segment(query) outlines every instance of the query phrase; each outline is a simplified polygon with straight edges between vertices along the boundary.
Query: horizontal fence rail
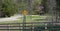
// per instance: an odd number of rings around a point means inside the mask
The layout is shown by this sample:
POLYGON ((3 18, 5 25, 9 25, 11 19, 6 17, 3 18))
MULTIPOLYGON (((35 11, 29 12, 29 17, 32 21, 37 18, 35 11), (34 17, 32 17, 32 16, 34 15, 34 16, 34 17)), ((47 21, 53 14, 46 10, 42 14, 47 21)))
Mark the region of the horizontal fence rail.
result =
MULTIPOLYGON (((53 24, 52 27, 48 27, 48 26, 46 26, 45 24, 51 24, 52 22, 29 22, 29 23, 25 23, 26 24, 26 26, 24 26, 25 27, 24 30, 27 30, 27 31, 30 30, 30 31, 36 30, 36 28, 35 28, 36 26, 35 25, 40 25, 40 24, 43 24, 43 26, 39 28, 41 30, 41 29, 47 30, 50 29, 53 30, 56 29, 56 30, 60 30, 60 28, 57 27, 53 27, 53 24), (30 26, 27 26, 28 25, 30 24, 30 26), (47 27, 47 29, 44 28, 47 27), (40 28, 41 28, 41 29, 40 28)), ((6 24, 0 24, 0 30, 23 30, 23 23, 6 23, 6 24)), ((53 22, 53 23, 57 23, 57 22, 53 22)), ((58 23, 60 25, 60 23, 58 23)), ((38 27, 37 30, 38 30, 38 27)))
MULTIPOLYGON (((0 30, 23 30, 23 26, 22 27, 23 23, 7 23, 9 24, 5 23, 7 24, 0 24, 0 30)), ((26 28, 24 30, 32 30, 30 31, 35 30, 35 25, 38 24, 42 24, 43 23, 44 24, 44 28, 45 28, 45 24, 49 24, 53 22, 30 22, 28 23, 24 23, 27 24, 32 24, 29 26, 24 26, 26 28)), ((60 28, 56 28, 50 27, 47 29, 56 29, 56 30, 60 29, 60 28)), ((58 22, 54 22, 52 23, 56 23, 58 22)), ((59 24, 60 26, 60 23, 59 24)), ((37 30, 38 30, 38 29, 37 28, 37 30)))

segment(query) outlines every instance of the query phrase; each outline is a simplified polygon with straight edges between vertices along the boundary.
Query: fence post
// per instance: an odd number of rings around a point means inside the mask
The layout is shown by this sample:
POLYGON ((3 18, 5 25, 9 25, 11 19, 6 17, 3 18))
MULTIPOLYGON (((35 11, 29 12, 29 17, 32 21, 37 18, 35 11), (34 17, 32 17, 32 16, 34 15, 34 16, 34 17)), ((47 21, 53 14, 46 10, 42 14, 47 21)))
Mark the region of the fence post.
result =
POLYGON ((23 31, 25 31, 26 21, 26 16, 24 14, 23 21, 23 31))

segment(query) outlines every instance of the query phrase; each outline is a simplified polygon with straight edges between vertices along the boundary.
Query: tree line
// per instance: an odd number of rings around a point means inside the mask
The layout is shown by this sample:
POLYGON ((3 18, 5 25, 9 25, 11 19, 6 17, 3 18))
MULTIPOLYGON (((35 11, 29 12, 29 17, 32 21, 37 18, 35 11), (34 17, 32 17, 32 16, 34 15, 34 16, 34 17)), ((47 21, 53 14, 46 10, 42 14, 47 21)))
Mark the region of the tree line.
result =
MULTIPOLYGON (((41 15, 39 14, 44 14, 49 11, 46 11, 48 10, 44 8, 48 7, 46 5, 47 0, 15 0, 17 1, 13 0, 3 0, 1 4, 0 2, 0 17, 7 17, 5 16, 9 17, 17 13, 20 13, 21 14, 24 9, 25 11, 25 9, 30 13, 34 14, 35 15, 39 15, 37 14, 41 15)), ((58 12, 60 12, 60 0, 56 0, 57 5, 56 6, 57 13, 58 12)), ((60 14, 60 13, 59 13, 59 14, 60 14)))

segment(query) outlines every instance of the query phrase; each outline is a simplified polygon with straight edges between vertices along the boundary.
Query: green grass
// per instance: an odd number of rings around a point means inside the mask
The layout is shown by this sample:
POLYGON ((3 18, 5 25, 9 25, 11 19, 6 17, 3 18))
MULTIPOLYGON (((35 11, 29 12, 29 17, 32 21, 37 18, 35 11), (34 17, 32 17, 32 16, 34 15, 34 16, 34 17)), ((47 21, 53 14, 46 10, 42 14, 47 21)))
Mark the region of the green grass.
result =
POLYGON ((33 16, 29 15, 31 16, 25 16, 28 18, 40 18, 40 16, 36 15, 38 16, 33 16))
MULTIPOLYGON (((27 19, 26 19, 26 22, 46 22, 45 20, 41 20, 41 19, 34 19, 33 21, 31 18, 43 18, 43 19, 46 18, 47 16, 26 16, 27 19)), ((6 23, 20 23, 24 21, 21 19, 21 20, 15 20, 15 21, 5 21, 5 22, 0 22, 0 24, 6 24, 6 23)), ((34 26, 38 27, 37 26, 44 26, 44 24, 34 24, 34 26)), ((19 26, 19 24, 9 24, 13 26, 19 26)), ((26 26, 32 26, 32 24, 26 24, 26 26)), ((10 30, 10 31, 19 31, 19 30, 10 30)), ((7 31, 7 30, 0 30, 0 31, 7 31)), ((45 31, 49 31, 49 30, 45 30, 45 31)), ((23 24, 20 24, 22 26, 23 24)), ((44 30, 43 30, 44 31, 44 30)))
MULTIPOLYGON (((26 16, 26 22, 45 22, 45 20, 42 20, 48 16, 43 16, 35 15, 33 16, 29 15, 31 16, 26 16), (35 19, 34 18, 38 18, 40 19, 36 19, 35 19), (41 20, 40 18, 42 18, 41 20), (33 21, 32 19, 33 19, 34 19, 33 21)), ((18 23, 23 22, 22 18, 21 20, 9 21, 0 22, 0 24, 3 23, 18 23)))

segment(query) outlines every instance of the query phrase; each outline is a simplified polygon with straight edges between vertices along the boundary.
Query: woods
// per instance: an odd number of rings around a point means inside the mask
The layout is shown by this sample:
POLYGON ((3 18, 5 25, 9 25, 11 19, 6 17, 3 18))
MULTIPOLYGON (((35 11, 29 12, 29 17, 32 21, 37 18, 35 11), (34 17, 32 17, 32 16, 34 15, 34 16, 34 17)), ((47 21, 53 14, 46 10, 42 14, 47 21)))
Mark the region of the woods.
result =
MULTIPOLYGON (((0 18, 2 16, 3 17, 7 16, 10 17, 11 15, 14 15, 14 14, 19 13, 20 15, 21 13, 25 9, 25 10, 28 10, 30 14, 30 13, 34 15, 38 15, 38 14, 45 14, 48 13, 48 12, 51 13, 52 11, 54 11, 54 10, 57 11, 60 14, 59 12, 60 12, 60 4, 59 4, 60 2, 59 2, 60 0, 56 0, 56 2, 52 3, 52 0, 51 0, 51 3, 49 3, 50 0, 1 0, 1 2, 0 5, 1 7, 0 7, 0 13, 1 15, 0 15, 0 18), (56 7, 54 6, 56 4, 56 7), (52 10, 50 8, 52 7, 52 10), (55 9, 53 10, 53 9, 55 9), (50 8, 49 8, 50 7, 50 8)), ((54 1, 55 1, 55 0, 54 1)))
POLYGON ((12 15, 13 15, 18 12, 18 4, 14 2, 11 0, 4 0, 3 2, 2 0, 1 6, 2 4, 1 9, 2 7, 1 11, 0 9, 1 13, 0 17, 7 17, 5 16, 10 17, 12 15))

